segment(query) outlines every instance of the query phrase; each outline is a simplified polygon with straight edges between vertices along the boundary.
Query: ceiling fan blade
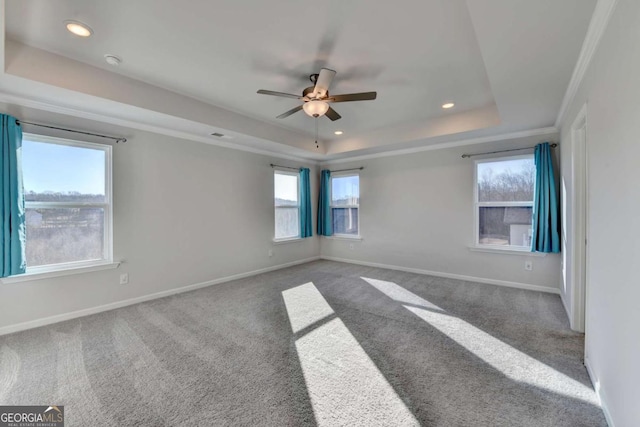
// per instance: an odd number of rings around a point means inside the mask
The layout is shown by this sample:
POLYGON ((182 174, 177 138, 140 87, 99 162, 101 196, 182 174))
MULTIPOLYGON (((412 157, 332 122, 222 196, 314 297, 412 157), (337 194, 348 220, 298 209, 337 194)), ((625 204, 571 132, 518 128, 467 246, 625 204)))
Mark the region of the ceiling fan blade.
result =
POLYGON ((343 102, 358 101, 375 100, 377 96, 377 92, 364 92, 362 93, 358 93, 337 95, 329 97, 324 101, 331 102, 343 102))
POLYGON ((327 93, 333 79, 336 74, 336 71, 325 68, 322 68, 317 79, 313 94, 314 97, 321 98, 325 97, 327 93))
POLYGON ((262 94, 276 96, 289 98, 296 99, 300 100, 303 99, 302 97, 297 95, 279 92, 274 91, 264 90, 263 91, 262 89, 257 91, 258 94, 262 94))
POLYGON ((340 119, 341 117, 333 108, 329 107, 329 108, 325 114, 331 121, 335 121, 340 119))
POLYGON ((276 117, 279 119, 285 118, 303 109, 303 107, 304 106, 300 105, 276 117))

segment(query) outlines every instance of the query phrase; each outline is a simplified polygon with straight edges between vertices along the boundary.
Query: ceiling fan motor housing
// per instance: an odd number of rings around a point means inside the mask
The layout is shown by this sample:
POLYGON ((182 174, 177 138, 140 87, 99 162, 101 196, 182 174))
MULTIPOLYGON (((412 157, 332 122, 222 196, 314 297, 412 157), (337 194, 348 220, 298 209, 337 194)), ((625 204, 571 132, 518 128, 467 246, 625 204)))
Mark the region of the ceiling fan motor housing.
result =
MULTIPOLYGON (((307 95, 311 94, 314 92, 315 86, 311 86, 304 89, 302 95, 303 97, 307 97, 307 95)), ((329 92, 327 90, 326 95, 327 98, 329 96, 329 92)), ((310 96, 309 98, 311 98, 310 96)))

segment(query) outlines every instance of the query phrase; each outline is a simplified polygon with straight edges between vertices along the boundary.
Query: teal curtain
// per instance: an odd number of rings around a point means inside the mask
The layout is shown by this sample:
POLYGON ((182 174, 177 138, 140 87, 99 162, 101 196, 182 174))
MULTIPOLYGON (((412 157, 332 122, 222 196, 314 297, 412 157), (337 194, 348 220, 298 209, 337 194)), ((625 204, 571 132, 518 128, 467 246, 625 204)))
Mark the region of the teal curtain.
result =
POLYGON ((333 235, 332 227, 332 223, 330 203, 330 170, 322 170, 321 173, 320 187, 318 207, 318 212, 317 229, 318 235, 329 236, 333 235))
POLYGON ((310 170, 307 168, 301 168, 299 172, 299 194, 300 206, 299 213, 300 235, 303 238, 310 237, 313 235, 312 228, 312 214, 310 188, 310 170))
POLYGON ((0 243, 1 247, 0 278, 24 273, 26 269, 25 244, 25 209, 21 165, 22 131, 15 118, 8 115, 0 114, 0 141, 2 153, 2 160, 0 164, 0 186, 2 193, 0 200, 0 243))
POLYGON ((536 180, 534 196, 533 219, 532 252, 536 252, 555 253, 560 252, 560 243, 558 203, 555 177, 554 173, 551 149, 548 142, 536 145, 535 150, 536 180))

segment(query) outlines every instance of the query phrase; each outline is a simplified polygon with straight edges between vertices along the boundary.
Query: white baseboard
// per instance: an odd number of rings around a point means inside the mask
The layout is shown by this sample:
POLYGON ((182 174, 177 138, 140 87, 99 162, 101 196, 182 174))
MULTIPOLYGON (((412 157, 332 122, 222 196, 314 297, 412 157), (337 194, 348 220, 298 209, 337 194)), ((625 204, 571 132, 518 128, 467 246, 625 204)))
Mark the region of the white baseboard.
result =
POLYGON ((462 275, 450 273, 432 271, 420 269, 384 264, 334 257, 322 256, 319 258, 326 260, 348 263, 367 266, 407 272, 446 278, 496 285, 543 292, 556 294, 560 294, 560 290, 556 288, 542 286, 516 282, 462 275))
POLYGON ((588 358, 585 358, 584 363, 586 368, 592 384, 594 388, 598 401, 603 412, 607 423, 609 427, 615 427, 614 423, 611 416, 606 403, 606 399, 601 391, 600 381, 595 374, 591 366, 588 358))
POLYGON ((6 326, 0 328, 0 336, 34 328, 90 315, 123 307, 147 301, 165 297, 235 280, 244 278, 293 266, 321 259, 317 256, 291 262, 225 277, 195 284, 163 291, 125 300, 71 312, 6 326))
POLYGON ((182 287, 167 290, 134 298, 71 312, 6 326, 0 328, 0 336, 38 327, 73 319, 123 307, 176 294, 181 293, 252 276, 293 266, 321 259, 395 270, 434 276, 517 288, 559 294, 559 290, 542 286, 506 281, 447 273, 376 263, 367 262, 333 257, 318 256, 300 260, 221 278, 182 287))

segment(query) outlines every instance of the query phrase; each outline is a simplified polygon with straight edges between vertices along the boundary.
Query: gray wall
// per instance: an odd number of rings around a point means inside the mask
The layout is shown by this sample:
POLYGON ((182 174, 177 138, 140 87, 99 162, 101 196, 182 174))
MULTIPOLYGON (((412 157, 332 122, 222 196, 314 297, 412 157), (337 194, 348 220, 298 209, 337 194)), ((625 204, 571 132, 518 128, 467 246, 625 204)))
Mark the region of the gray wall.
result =
POLYGON ((426 151, 410 154, 377 158, 348 163, 332 164, 331 169, 365 166, 360 176, 361 208, 360 219, 362 242, 323 238, 321 248, 322 256, 416 269, 531 285, 558 290, 560 274, 560 257, 554 253, 543 257, 477 252, 468 250, 474 241, 473 178, 473 160, 460 158, 462 153, 490 151, 518 146, 533 146, 541 138, 526 138, 519 141, 509 141, 472 147, 426 151), (525 260, 533 261, 533 271, 524 271, 525 260))
POLYGON ((618 0, 617 5, 576 97, 570 107, 562 128, 564 182, 570 199, 573 189, 570 164, 571 126, 582 107, 587 104, 588 201, 587 216, 588 236, 586 326, 586 360, 605 409, 616 426, 638 425, 640 410, 637 401, 640 391, 640 341, 638 330, 640 323, 640 290, 637 268, 640 257, 640 220, 640 193, 638 183, 640 151, 640 51, 637 44, 640 39, 640 2, 633 0, 618 0))
MULTIPOLYGON (((130 142, 114 146, 113 153, 114 235, 114 259, 126 261, 117 269, 9 284, 0 284, 0 327, 94 307, 317 256, 319 252, 319 239, 315 236, 298 242, 276 245, 272 243, 274 228, 272 162, 297 167, 301 163, 269 158, 265 156, 142 132, 112 128, 111 133, 126 132, 130 142), (119 274, 129 273, 131 283, 119 286, 119 274), (268 256, 268 249, 274 249, 273 257, 268 256)), ((314 218, 317 199, 317 168, 312 166, 311 179, 314 218)), ((95 124, 77 120, 67 125, 73 128, 93 129, 95 124)), ((59 123, 62 118, 39 117, 43 121, 59 123)))
MULTIPOLYGON (((331 168, 366 165, 361 177, 361 228, 364 239, 349 247, 350 241, 313 238, 298 242, 273 245, 273 184, 271 162, 294 167, 300 163, 239 151, 32 110, 17 110, 1 104, 0 109, 25 119, 128 136, 130 142, 114 146, 114 259, 126 261, 118 269, 10 284, 0 284, 0 298, 13 302, 0 310, 0 328, 21 323, 95 307, 319 256, 325 256, 533 286, 553 290, 558 289, 560 262, 558 255, 541 257, 475 252, 468 250, 473 241, 473 161, 459 158, 464 151, 477 152, 531 145, 550 138, 540 136, 461 148, 437 150, 337 164, 331 168), (130 274, 130 284, 118 285, 118 277, 125 272, 130 274), (533 260, 533 271, 524 271, 524 260, 533 260), (268 257, 268 249, 274 250, 274 257, 268 257)), ((312 165, 311 177, 313 212, 315 219, 319 168, 312 165)))

